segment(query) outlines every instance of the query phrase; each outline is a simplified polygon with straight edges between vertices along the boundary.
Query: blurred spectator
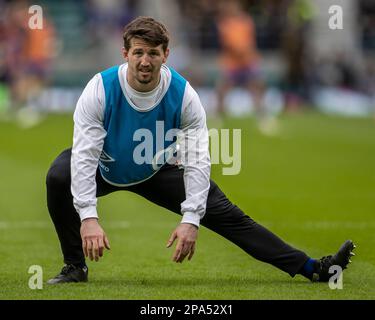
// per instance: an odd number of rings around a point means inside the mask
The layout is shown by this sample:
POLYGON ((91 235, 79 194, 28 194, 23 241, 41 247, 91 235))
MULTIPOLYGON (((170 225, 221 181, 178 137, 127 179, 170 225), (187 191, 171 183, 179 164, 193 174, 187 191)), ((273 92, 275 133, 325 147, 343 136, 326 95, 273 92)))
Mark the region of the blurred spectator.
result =
POLYGON ((186 20, 185 27, 188 33, 188 37, 192 46, 198 50, 207 51, 217 51, 219 46, 217 25, 215 19, 218 8, 218 0, 202 0, 198 1, 194 0, 190 1, 178 0, 179 6, 183 15, 186 20))
POLYGON ((100 26, 95 33, 92 33, 92 37, 102 38, 99 40, 105 40, 105 38, 111 35, 111 32, 117 32, 120 30, 122 31, 123 27, 135 17, 135 11, 136 1, 132 0, 109 0, 105 1, 97 0, 87 0, 86 5, 89 20, 88 27, 94 28, 100 26))
POLYGON ((118 64, 122 63, 121 52, 121 48, 118 44, 118 39, 121 39, 124 26, 136 16, 137 6, 137 1, 133 0, 110 0, 106 1, 96 0, 88 0, 86 3, 88 21, 87 21, 85 34, 89 37, 92 50, 97 50, 98 61, 97 59, 98 65, 108 66, 108 61, 111 61, 110 64, 118 64), (91 31, 95 29, 95 33, 91 31))
POLYGON ((362 39, 362 47, 366 50, 375 50, 375 0, 359 0, 359 15, 358 22, 362 32, 361 41, 362 39))
POLYGON ((367 71, 365 76, 364 87, 365 92, 370 96, 372 96, 374 100, 374 108, 375 106, 375 62, 372 58, 371 61, 369 58, 369 60, 366 64, 366 69, 367 71))
POLYGON ((43 11, 43 29, 30 29, 28 23, 31 16, 28 12, 29 6, 27 1, 18 1, 10 4, 5 12, 2 41, 5 43, 4 60, 5 78, 10 87, 12 106, 15 110, 25 106, 30 101, 39 94, 48 81, 50 70, 52 60, 54 56, 54 48, 55 34, 53 25, 48 21, 43 11))
POLYGON ((218 84, 218 110, 219 114, 225 114, 224 100, 229 91, 238 86, 244 87, 249 90, 252 96, 256 110, 259 116, 262 111, 261 103, 264 92, 264 84, 261 77, 260 68, 260 58, 256 44, 256 30, 252 18, 241 8, 241 4, 237 0, 221 1, 221 6, 217 22, 221 49, 219 53, 219 63, 222 73, 221 77, 218 84))
MULTIPOLYGON (((5 44, 6 46, 5 37, 6 36, 5 29, 5 22, 4 15, 0 15, 0 117, 8 107, 8 103, 9 103, 7 95, 8 94, 7 87, 6 88, 5 84, 7 81, 6 67, 5 60, 5 44)), ((4 1, 0 0, 0 12, 5 12, 6 5, 4 1)))
POLYGON ((334 55, 327 57, 321 58, 317 63, 315 72, 316 74, 316 83, 318 86, 337 87, 344 89, 351 90, 360 90, 360 81, 356 67, 352 62, 352 60, 349 56, 342 52, 339 52, 334 55))
POLYGON ((285 26, 282 39, 283 39, 282 53, 283 53, 287 68, 284 83, 284 87, 286 99, 286 109, 294 109, 299 107, 309 99, 309 88, 308 67, 310 59, 308 55, 308 42, 309 22, 313 16, 312 6, 308 0, 285 0, 284 3, 286 11, 284 14, 285 18, 285 26))

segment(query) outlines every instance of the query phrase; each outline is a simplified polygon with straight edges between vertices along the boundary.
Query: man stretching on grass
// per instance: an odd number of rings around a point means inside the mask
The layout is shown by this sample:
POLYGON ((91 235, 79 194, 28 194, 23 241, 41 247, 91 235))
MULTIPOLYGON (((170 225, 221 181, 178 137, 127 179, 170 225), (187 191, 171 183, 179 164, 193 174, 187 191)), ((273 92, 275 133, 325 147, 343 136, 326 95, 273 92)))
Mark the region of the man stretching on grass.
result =
POLYGON ((274 234, 254 221, 228 200, 214 181, 210 180, 210 163, 205 112, 197 94, 187 81, 175 71, 167 66, 169 36, 165 26, 149 17, 139 17, 125 27, 123 55, 126 63, 101 72, 93 77, 84 90, 78 102, 74 115, 74 132, 73 147, 62 152, 52 164, 47 176, 47 196, 48 208, 60 241, 65 264, 59 275, 49 280, 49 284, 72 282, 84 282, 88 280, 88 270, 84 257, 97 261, 102 257, 105 248, 110 249, 109 241, 99 222, 96 206, 98 197, 120 190, 131 191, 165 208, 182 215, 181 222, 172 233, 167 244, 168 248, 177 240, 173 261, 182 263, 187 256, 190 260, 194 254, 199 227, 203 225, 228 239, 256 259, 273 265, 293 277, 300 274, 313 281, 329 281, 329 266, 338 265, 344 269, 350 261, 354 244, 348 239, 335 255, 316 260, 309 257, 305 253, 290 246, 274 234), (180 136, 179 165, 171 157, 177 149, 176 137, 163 139, 161 145, 157 138, 161 124, 164 132, 178 130, 180 136), (141 138, 142 134, 150 139, 148 144, 141 138))

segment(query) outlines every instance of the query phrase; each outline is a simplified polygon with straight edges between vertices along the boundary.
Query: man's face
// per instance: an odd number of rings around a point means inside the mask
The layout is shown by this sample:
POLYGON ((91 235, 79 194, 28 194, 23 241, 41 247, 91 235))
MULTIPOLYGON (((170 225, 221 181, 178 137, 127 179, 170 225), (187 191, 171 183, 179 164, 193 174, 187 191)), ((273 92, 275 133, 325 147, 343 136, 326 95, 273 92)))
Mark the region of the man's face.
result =
POLYGON ((134 38, 130 42, 131 45, 129 50, 123 49, 123 54, 125 59, 128 63, 128 70, 127 79, 130 85, 135 89, 139 91, 149 91, 155 88, 159 82, 160 70, 162 64, 166 62, 169 52, 169 48, 164 52, 162 45, 156 46, 156 47, 140 39, 134 38))

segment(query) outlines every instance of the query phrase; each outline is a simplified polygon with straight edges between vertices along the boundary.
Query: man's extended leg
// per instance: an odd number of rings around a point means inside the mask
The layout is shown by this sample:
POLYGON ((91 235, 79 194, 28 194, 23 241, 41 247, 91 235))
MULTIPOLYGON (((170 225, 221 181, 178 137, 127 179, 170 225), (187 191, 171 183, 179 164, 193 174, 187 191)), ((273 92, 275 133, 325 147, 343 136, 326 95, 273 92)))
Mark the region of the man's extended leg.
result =
MULTIPOLYGON (((212 179, 208 197, 206 213, 204 217, 201 221, 202 225, 216 232, 234 243, 256 259, 269 263, 293 276, 298 272, 308 259, 308 256, 303 252, 292 247, 268 230, 255 222, 248 216, 243 213, 238 207, 231 203, 212 179)), ((154 177, 129 189, 157 204, 177 213, 180 213, 180 205, 185 199, 185 192, 183 178, 183 171, 176 167, 166 166, 159 171, 154 177)))
POLYGON ((293 276, 298 272, 308 259, 308 257, 305 253, 290 246, 270 231, 253 220, 235 205, 231 203, 215 182, 211 180, 210 192, 208 197, 206 214, 200 223, 205 226, 221 235, 236 244, 246 252, 258 260, 271 264, 293 276))

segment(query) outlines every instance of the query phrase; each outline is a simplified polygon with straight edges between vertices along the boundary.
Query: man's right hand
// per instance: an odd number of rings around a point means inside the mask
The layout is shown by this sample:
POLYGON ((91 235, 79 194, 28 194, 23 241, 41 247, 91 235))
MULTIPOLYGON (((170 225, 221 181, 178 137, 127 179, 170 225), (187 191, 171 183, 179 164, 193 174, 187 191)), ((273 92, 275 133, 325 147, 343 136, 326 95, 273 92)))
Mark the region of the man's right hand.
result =
POLYGON ((104 248, 109 250, 110 248, 109 240, 101 227, 98 222, 98 219, 94 218, 89 218, 82 221, 81 227, 80 231, 82 240, 82 245, 85 257, 89 257, 91 261, 93 260, 98 261, 103 255, 104 248))

